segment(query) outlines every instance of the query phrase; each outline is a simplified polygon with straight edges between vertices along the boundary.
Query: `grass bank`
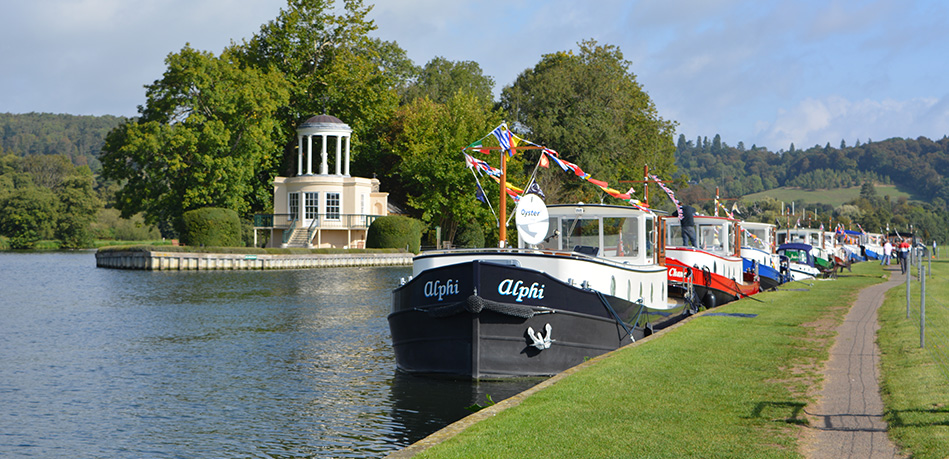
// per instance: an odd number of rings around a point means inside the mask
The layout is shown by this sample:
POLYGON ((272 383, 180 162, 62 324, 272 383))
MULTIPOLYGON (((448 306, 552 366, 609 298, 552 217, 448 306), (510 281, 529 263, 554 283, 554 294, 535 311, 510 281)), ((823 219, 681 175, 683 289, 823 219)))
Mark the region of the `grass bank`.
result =
POLYGON ((822 363, 826 361, 835 331, 860 289, 882 281, 883 272, 876 263, 860 263, 836 280, 793 283, 780 292, 768 292, 709 311, 716 313, 756 314, 751 318, 703 314, 655 339, 618 351, 526 398, 521 404, 474 425, 457 436, 421 453, 420 458, 458 457, 799 457, 798 438, 807 421, 803 410, 819 391, 822 363))
MULTIPOLYGON (((808 204, 819 203, 827 204, 837 207, 859 197, 861 186, 856 187, 812 190, 790 187, 783 187, 743 196, 742 200, 748 202, 769 197, 788 203, 800 200, 808 204)), ((895 201, 901 197, 913 199, 912 195, 899 189, 894 185, 875 184, 875 191, 880 196, 890 196, 891 200, 895 201)))
POLYGON ((885 419, 889 426, 891 438, 916 458, 945 458, 949 452, 949 283, 949 261, 932 260, 932 277, 926 279, 926 348, 920 348, 920 286, 917 269, 913 269, 914 277, 911 282, 910 319, 906 318, 907 309, 906 290, 903 285, 890 291, 879 313, 881 328, 878 333, 878 342, 881 348, 883 377, 881 389, 885 407, 885 419))

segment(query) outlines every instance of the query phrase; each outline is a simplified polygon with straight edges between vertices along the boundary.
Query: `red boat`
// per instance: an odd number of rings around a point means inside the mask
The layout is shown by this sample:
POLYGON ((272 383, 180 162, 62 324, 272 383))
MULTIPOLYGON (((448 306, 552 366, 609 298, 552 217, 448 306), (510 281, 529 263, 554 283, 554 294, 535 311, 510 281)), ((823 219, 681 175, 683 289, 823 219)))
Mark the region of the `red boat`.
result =
POLYGON ((692 247, 672 244, 682 241, 679 218, 673 217, 664 217, 666 230, 666 265, 670 290, 669 294, 701 302, 707 309, 758 293, 760 289, 758 279, 752 274, 744 273, 742 259, 740 255, 740 221, 723 217, 701 216, 694 216, 697 247, 692 247))

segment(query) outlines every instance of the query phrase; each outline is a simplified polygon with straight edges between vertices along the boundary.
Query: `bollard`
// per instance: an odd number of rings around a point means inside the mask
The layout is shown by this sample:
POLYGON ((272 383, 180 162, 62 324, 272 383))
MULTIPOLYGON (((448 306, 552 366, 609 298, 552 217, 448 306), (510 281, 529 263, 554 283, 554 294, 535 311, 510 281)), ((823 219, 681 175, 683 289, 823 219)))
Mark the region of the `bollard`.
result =
POLYGON ((911 269, 907 269, 906 274, 905 272, 906 278, 906 318, 909 319, 910 317, 910 291, 911 273, 911 269))
MULTIPOLYGON (((926 292, 925 283, 925 276, 924 272, 921 276, 921 295, 920 318, 920 348, 925 348, 925 290, 926 292)), ((919 269, 923 270, 925 269, 921 264, 919 269)))

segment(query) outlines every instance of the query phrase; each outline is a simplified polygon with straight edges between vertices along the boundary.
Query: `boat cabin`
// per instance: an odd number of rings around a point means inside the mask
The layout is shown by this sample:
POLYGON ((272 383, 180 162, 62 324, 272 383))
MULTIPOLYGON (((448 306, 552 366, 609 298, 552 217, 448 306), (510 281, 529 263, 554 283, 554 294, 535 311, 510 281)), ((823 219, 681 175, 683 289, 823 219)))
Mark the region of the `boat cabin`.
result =
POLYGON ((741 224, 741 246, 762 250, 769 253, 774 253, 776 249, 776 226, 768 223, 743 221, 741 224))
MULTIPOLYGON (((571 205, 547 205, 549 223, 545 238, 531 247, 543 250, 562 251, 571 251, 587 255, 613 259, 630 264, 641 265, 660 264, 662 255, 656 248, 665 246, 656 239, 661 236, 657 230, 658 223, 656 214, 627 206, 580 204, 571 205)), ((523 238, 519 236, 519 247, 528 247, 523 238)))
MULTIPOLYGON (((694 215, 697 248, 704 251, 723 256, 740 256, 740 239, 738 234, 740 230, 739 221, 725 217, 705 216, 694 215)), ((672 247, 682 247, 682 236, 680 220, 676 217, 664 217, 666 224, 666 245, 672 247)))

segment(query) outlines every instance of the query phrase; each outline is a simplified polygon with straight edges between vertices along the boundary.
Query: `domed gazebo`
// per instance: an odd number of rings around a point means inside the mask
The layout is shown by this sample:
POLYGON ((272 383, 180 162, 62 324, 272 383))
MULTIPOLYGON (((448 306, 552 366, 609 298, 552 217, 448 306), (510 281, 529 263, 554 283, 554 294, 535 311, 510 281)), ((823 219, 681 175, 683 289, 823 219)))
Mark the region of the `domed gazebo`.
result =
POLYGON ((323 114, 310 118, 297 128, 298 148, 297 176, 303 176, 303 158, 306 151, 307 163, 306 175, 313 175, 312 169, 314 152, 313 148, 314 138, 321 138, 321 160, 319 174, 328 175, 327 140, 335 137, 335 175, 342 175, 349 176, 351 134, 352 128, 337 118, 330 115, 323 114), (342 143, 345 143, 345 162, 341 161, 342 143), (341 164, 345 165, 341 173, 341 164))
POLYGON ((297 128, 297 174, 293 177, 274 177, 274 214, 258 215, 255 219, 255 229, 271 230, 269 247, 358 248, 364 247, 367 230, 374 218, 387 214, 387 193, 379 192, 379 180, 350 176, 350 145, 352 128, 336 117, 324 114, 309 118, 297 128), (329 174, 329 154, 330 150, 335 150, 334 174, 329 174), (313 172, 314 158, 319 153, 319 174, 313 172))

